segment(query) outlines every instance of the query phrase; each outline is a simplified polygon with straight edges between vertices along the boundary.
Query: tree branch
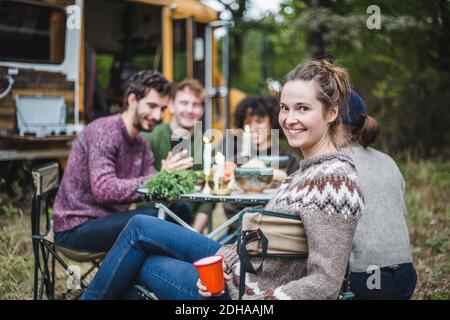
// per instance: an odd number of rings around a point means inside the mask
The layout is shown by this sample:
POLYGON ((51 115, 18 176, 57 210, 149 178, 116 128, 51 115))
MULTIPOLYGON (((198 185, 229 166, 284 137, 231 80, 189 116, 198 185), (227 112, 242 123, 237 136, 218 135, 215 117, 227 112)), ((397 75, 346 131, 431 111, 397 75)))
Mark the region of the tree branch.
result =
POLYGON ((228 10, 232 13, 233 13, 233 9, 230 7, 230 3, 226 3, 222 0, 217 0, 218 2, 224 6, 226 10, 228 10))

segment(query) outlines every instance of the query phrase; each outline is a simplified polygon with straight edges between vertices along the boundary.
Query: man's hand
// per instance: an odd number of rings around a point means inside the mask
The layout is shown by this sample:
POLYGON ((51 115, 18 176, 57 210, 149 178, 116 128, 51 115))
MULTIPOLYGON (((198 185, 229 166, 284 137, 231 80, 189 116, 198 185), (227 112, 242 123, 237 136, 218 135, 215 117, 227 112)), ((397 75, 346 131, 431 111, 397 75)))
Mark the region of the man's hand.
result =
POLYGON ((192 157, 188 157, 186 158, 188 151, 186 150, 182 150, 182 151, 174 156, 173 157, 172 152, 169 152, 167 158, 164 160, 162 160, 161 170, 167 170, 178 171, 187 169, 192 167, 193 165, 193 159, 192 157))

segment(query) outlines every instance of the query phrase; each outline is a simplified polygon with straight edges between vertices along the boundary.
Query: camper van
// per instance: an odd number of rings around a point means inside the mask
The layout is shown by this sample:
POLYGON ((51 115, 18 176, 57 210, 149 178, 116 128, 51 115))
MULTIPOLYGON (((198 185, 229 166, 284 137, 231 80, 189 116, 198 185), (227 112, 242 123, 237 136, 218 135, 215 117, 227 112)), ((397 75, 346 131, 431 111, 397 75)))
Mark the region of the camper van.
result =
MULTIPOLYGON (((58 158, 63 168, 72 142, 88 123, 98 117, 115 113, 121 110, 124 86, 128 78, 139 69, 158 69, 169 79, 176 81, 189 77, 198 78, 205 86, 209 96, 206 103, 205 126, 223 129, 230 127, 230 107, 233 103, 228 84, 228 40, 229 22, 218 20, 218 12, 195 0, 65 0, 16 1, 0 0, 0 189, 9 188, 22 164, 58 158)), ((243 95, 235 90, 236 101, 243 95)), ((165 121, 169 120, 171 114, 165 114, 165 121)))

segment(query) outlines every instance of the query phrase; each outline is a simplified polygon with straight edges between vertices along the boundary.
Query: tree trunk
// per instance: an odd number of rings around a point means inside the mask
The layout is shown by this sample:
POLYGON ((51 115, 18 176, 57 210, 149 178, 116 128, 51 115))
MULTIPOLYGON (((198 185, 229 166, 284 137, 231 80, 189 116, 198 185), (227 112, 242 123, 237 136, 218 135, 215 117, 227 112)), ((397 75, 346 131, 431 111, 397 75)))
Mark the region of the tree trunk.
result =
POLYGON ((442 28, 440 36, 439 55, 440 60, 440 64, 443 70, 450 73, 450 48, 449 50, 450 42, 450 16, 448 6, 448 0, 440 0, 439 5, 440 17, 442 21, 442 28))
MULTIPOLYGON (((325 40, 325 35, 327 32, 326 26, 321 25, 315 30, 310 32, 307 37, 307 43, 310 48, 310 52, 313 59, 320 59, 328 57, 327 48, 327 44, 325 40)), ((332 9, 332 4, 330 0, 311 0, 311 8, 325 8, 332 9)))

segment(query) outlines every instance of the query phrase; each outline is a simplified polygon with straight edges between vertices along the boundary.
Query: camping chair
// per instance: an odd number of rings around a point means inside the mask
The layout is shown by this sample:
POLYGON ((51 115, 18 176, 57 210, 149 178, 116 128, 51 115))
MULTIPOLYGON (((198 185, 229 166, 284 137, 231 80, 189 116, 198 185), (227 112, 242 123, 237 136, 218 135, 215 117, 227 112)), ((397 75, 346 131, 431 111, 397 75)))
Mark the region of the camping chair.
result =
POLYGON ((41 300, 45 294, 49 300, 54 299, 55 281, 55 259, 64 268, 70 277, 75 280, 75 284, 83 289, 87 287, 83 281, 92 271, 99 267, 101 261, 106 254, 105 252, 89 252, 76 250, 55 244, 54 241, 52 227, 52 220, 50 214, 50 208, 53 204, 58 189, 60 172, 59 163, 54 161, 32 169, 33 180, 35 187, 35 193, 33 200, 31 215, 32 240, 34 256, 34 283, 33 298, 41 300), (77 262, 90 262, 94 265, 80 277, 69 266, 61 257, 59 253, 67 258, 77 262), (45 224, 41 231, 41 212, 45 213, 45 224))
MULTIPOLYGON (((347 267, 346 271, 339 295, 337 300, 351 300, 356 296, 350 291, 349 270, 349 266, 347 263, 347 267)), ((146 300, 158 300, 157 296, 147 288, 139 285, 135 285, 134 287, 142 298, 146 300)), ((248 211, 259 212, 271 212, 262 208, 249 207, 244 209, 239 212, 236 216, 240 216, 243 212, 244 213, 248 211)), ((241 221, 239 219, 239 227, 236 231, 234 235, 237 239, 240 237, 240 231, 241 227, 240 225, 241 221)), ((222 229, 222 227, 226 227, 229 225, 226 223, 217 229, 222 229)))
POLYGON ((347 264, 347 267, 343 283, 339 296, 338 295, 338 300, 352 300, 355 298, 355 294, 351 291, 350 286, 350 282, 349 278, 350 274, 349 269, 349 264, 347 264))

